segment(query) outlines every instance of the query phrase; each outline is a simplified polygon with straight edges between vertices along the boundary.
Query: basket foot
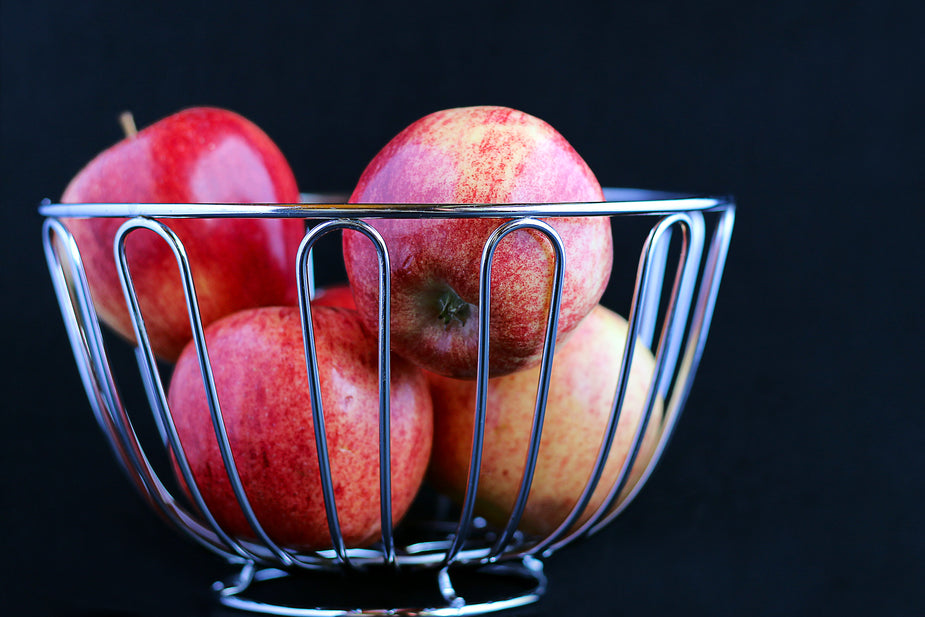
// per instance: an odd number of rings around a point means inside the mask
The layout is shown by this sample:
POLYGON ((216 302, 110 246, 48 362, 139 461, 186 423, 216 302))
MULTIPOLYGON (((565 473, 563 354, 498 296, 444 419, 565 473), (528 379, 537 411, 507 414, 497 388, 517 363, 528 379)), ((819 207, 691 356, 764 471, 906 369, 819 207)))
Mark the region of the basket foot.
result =
POLYGON ((395 615, 414 617, 486 614, 521 607, 538 601, 546 590, 546 582, 542 562, 530 557, 521 560, 480 566, 454 566, 449 569, 396 571, 383 568, 359 572, 333 571, 303 573, 268 567, 260 568, 250 563, 228 579, 214 583, 212 589, 218 602, 228 608, 259 614, 299 617, 353 617, 395 615))

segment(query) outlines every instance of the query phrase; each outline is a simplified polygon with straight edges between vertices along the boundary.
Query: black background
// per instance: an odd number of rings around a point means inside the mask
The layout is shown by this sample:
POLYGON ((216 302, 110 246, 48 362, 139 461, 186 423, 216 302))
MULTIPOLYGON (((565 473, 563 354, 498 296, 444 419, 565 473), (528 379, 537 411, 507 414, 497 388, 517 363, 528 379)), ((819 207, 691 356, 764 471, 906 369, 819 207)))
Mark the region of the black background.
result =
POLYGON ((470 2, 458 4, 243 2, 32 2, 2 1, 2 322, 3 376, 0 599, 18 615, 218 615, 207 594, 210 582, 229 571, 218 559, 166 529, 131 491, 94 424, 73 365, 41 252, 39 200, 58 197, 72 175, 92 156, 118 139, 117 114, 130 108, 142 126, 189 105, 207 104, 233 108, 265 129, 288 157, 303 190, 348 190, 378 148, 409 122, 436 109, 474 104, 510 105, 546 119, 569 139, 605 185, 734 193, 739 205, 732 250, 704 360, 685 414, 661 465, 637 501, 604 532, 549 559, 549 594, 526 614, 715 615, 924 614, 925 603, 916 588, 925 574, 923 368, 923 125, 923 4, 897 1, 651 2, 470 2))

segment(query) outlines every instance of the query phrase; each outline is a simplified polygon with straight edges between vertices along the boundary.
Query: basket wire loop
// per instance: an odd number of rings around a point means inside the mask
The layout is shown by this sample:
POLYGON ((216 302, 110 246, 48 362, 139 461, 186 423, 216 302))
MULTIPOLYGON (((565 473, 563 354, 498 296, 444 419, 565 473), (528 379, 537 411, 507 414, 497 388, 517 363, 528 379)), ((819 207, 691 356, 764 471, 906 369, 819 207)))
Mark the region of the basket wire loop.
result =
MULTIPOLYGON (((257 578, 257 573, 261 571, 256 568, 254 561, 246 561, 236 573, 224 581, 218 581, 212 584, 212 589, 220 598, 224 598, 236 595, 246 590, 257 578)), ((281 569, 276 571, 283 572, 281 569)))
MULTIPOLYGON (((624 397, 628 386, 630 370, 638 336, 643 324, 643 316, 646 311, 639 310, 639 298, 649 298, 651 283, 653 255, 663 232, 670 227, 663 219, 650 234, 650 240, 655 235, 655 241, 647 241, 643 253, 644 260, 640 264, 630 312, 628 320, 628 330, 620 366, 612 407, 591 473, 578 499, 565 519, 548 535, 525 550, 525 554, 548 556, 555 550, 558 542, 565 536, 587 507, 603 473, 621 415, 624 397)), ((627 462, 631 464, 633 456, 631 452, 627 457, 627 462)))
POLYGON ((651 269, 646 297, 641 297, 638 302, 640 313, 640 326, 637 337, 637 342, 643 345, 648 349, 654 349, 653 342, 657 327, 658 309, 661 302, 660 295, 663 289, 669 250, 673 238, 672 228, 666 228, 653 248, 651 255, 651 269))
POLYGON ((379 271, 378 342, 380 497, 380 509, 382 552, 385 563, 397 566, 393 531, 391 481, 390 435, 390 342, 388 325, 390 321, 390 271, 388 254, 385 242, 379 233, 367 223, 357 220, 330 220, 313 227, 304 237, 299 249, 297 274, 300 292, 299 300, 303 329, 303 338, 310 391, 317 452, 327 520, 335 552, 339 561, 351 566, 347 550, 344 544, 336 512, 336 505, 324 425, 324 418, 309 294, 311 267, 310 253, 315 242, 332 231, 348 229, 362 233, 372 242, 377 253, 379 271))
POLYGON ((663 421, 664 428, 654 449, 651 461, 623 501, 615 506, 588 531, 589 535, 598 532, 625 509, 646 483, 667 446, 688 397, 705 345, 731 240, 735 216, 734 206, 727 206, 721 209, 720 219, 713 234, 701 277, 701 282, 694 308, 685 352, 679 367, 671 399, 666 402, 666 409, 663 421))
MULTIPOLYGON (((684 215, 673 215, 665 218, 651 233, 649 243, 656 245, 660 242, 657 236, 663 229, 666 238, 670 238, 673 227, 681 227, 681 249, 674 282, 667 301, 664 319, 655 354, 654 382, 648 390, 644 406, 644 413, 633 439, 631 450, 620 471, 617 482, 612 486, 604 501, 595 513, 572 534, 571 538, 590 535, 596 528, 597 523, 616 506, 625 507, 636 494, 632 492, 617 503, 625 488, 639 452, 658 397, 667 400, 685 332, 703 253, 705 226, 702 214, 697 211, 684 215)), ((658 439, 666 438, 673 430, 674 423, 667 423, 662 417, 658 439)), ((643 472, 650 471, 657 463, 659 457, 652 456, 643 472)), ((553 548, 557 550, 571 539, 567 537, 553 548)), ((655 298, 653 309, 657 308, 659 298, 655 298)), ((661 264, 661 275, 665 265, 661 264)))
POLYGON ((95 418, 113 450, 119 464, 139 493, 169 525, 192 540, 231 561, 238 556, 227 551, 217 538, 202 527, 197 519, 177 503, 152 468, 138 440, 121 400, 112 375, 97 315, 91 299, 89 288, 79 251, 73 236, 58 219, 50 218, 44 222, 44 246, 49 268, 77 365, 95 418), (63 251, 69 268, 67 273, 59 251, 63 251))
POLYGON ((532 229, 541 232, 550 240, 555 258, 555 265, 537 395, 529 449, 525 468, 520 487, 509 521, 489 554, 490 561, 496 559, 511 540, 518 525, 526 503, 538 454, 554 351, 565 265, 565 253, 562 241, 555 229, 541 220, 530 218, 510 220, 499 226, 489 237, 483 249, 480 274, 478 360, 476 378, 476 405, 468 481, 457 530, 444 558, 444 566, 448 566, 456 560, 470 531, 477 494, 485 427, 489 353, 488 337, 490 321, 490 279, 493 257, 498 245, 505 236, 517 230, 532 229))
POLYGON ((156 220, 145 217, 135 217, 122 224, 115 234, 114 253, 118 271, 143 361, 142 372, 154 387, 154 391, 160 403, 154 410, 167 430, 169 440, 182 475, 194 502, 218 537, 238 555, 245 559, 256 560, 260 558, 223 530, 208 507, 192 473, 169 409, 166 395, 147 332, 132 278, 126 253, 126 241, 129 234, 140 229, 152 231, 162 238, 174 253, 179 270, 195 345, 216 438, 232 489, 245 518, 254 532, 278 560, 288 566, 293 564, 293 559, 270 539, 260 524, 247 497, 235 463, 218 397, 210 360, 208 355, 195 286, 187 252, 181 240, 170 228, 156 220))
POLYGON ((441 593, 449 605, 444 608, 430 608, 417 611, 407 611, 408 616, 433 617, 483 614, 522 607, 536 602, 546 593, 547 581, 542 561, 526 554, 519 562, 494 562, 482 567, 482 571, 533 579, 535 586, 527 592, 502 599, 478 604, 467 604, 462 597, 457 596, 451 580, 449 566, 442 567, 438 573, 438 585, 441 593))
MULTIPOLYGON (((592 515, 576 529, 569 531, 575 520, 570 516, 550 538, 535 548, 548 556, 578 538, 587 535, 594 526, 613 506, 623 491, 639 453, 658 396, 667 392, 684 332, 703 249, 704 225, 702 215, 696 212, 674 214, 663 218, 651 231, 644 245, 629 315, 629 331, 621 363, 620 382, 595 469, 595 476, 583 496, 590 499, 602 475, 616 431, 629 378, 632 356, 646 313, 656 313, 660 303, 666 263, 662 257, 663 249, 670 240, 673 227, 680 227, 682 236, 679 260, 673 286, 669 295, 655 356, 655 365, 651 382, 646 394, 640 419, 636 427, 628 453, 613 484, 601 504, 592 515)), ((663 424, 658 434, 669 429, 663 424)), ((654 456, 647 466, 654 464, 654 456)))
MULTIPOLYGON (((488 556, 488 561, 495 561, 510 543, 516 532, 526 505, 538 458, 555 350, 555 346, 566 264, 566 256, 563 242, 554 228, 545 222, 535 219, 514 220, 506 225, 511 228, 498 233, 498 241, 507 233, 515 229, 532 228, 540 231, 547 236, 552 246, 555 257, 550 299, 543 353, 541 360, 531 433, 522 481, 507 525, 499 536, 488 556)), ((489 299, 488 297, 491 255, 486 248, 486 256, 482 262, 488 264, 482 268, 485 291, 481 301, 486 317, 484 321, 488 322, 489 299)), ((485 342, 486 356, 485 361, 487 365, 487 336, 485 342)), ((491 247, 492 255, 497 244, 491 247)))
POLYGON ((135 478, 127 467, 129 459, 124 443, 116 438, 113 419, 108 412, 116 407, 109 386, 113 381, 103 350, 102 337, 96 311, 92 301, 81 257, 74 238, 59 220, 51 218, 45 220, 43 226, 43 245, 53 284, 83 385, 90 397, 92 411, 117 459, 134 482, 135 478))

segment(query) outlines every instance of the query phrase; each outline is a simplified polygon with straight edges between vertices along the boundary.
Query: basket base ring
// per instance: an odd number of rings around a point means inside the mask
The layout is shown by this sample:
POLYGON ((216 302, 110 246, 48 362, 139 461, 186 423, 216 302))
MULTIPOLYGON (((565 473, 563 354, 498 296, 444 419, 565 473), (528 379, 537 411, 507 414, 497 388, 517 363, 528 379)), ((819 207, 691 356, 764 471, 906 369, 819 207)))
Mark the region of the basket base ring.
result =
MULTIPOLYGON (((324 574, 295 572, 272 567, 260 567, 248 562, 233 576, 213 584, 212 591, 217 601, 226 608, 258 614, 297 617, 380 617, 387 615, 407 617, 430 617, 480 615, 521 607, 537 602, 545 592, 546 580, 542 562, 531 557, 520 560, 477 566, 455 566, 438 570, 433 569, 411 573, 403 571, 390 573, 384 586, 399 587, 410 577, 428 580, 430 588, 439 590, 437 601, 423 606, 403 606, 399 608, 363 607, 355 606, 353 597, 347 598, 340 607, 309 606, 290 601, 278 601, 278 595, 267 599, 258 599, 260 588, 266 584, 288 586, 288 596, 310 587, 328 592, 331 588, 318 578, 324 574), (483 583, 469 583, 478 591, 477 598, 457 589, 458 579, 477 577, 483 583), (489 579, 492 585, 484 584, 489 579)), ((355 584, 363 587, 363 580, 345 572, 328 573, 347 589, 355 584)))

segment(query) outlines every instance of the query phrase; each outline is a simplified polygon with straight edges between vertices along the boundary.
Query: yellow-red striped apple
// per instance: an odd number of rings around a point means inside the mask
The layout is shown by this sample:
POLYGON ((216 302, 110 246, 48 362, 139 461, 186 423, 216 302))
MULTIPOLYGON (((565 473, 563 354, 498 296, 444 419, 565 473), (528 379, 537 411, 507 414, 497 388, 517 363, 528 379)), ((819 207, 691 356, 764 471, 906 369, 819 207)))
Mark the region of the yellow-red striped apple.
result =
MULTIPOLYGON (((545 535, 557 529, 577 502, 591 473, 613 404, 621 358, 627 335, 627 323, 622 317, 600 305, 584 319, 568 340, 556 348, 538 460, 521 527, 528 532, 545 535)), ((505 524, 521 484, 534 410, 539 367, 488 380, 486 416, 477 512, 496 524, 505 524)), ((474 423, 476 388, 474 382, 430 374, 435 416, 435 435, 430 477, 434 485, 459 502, 463 499, 466 489, 474 423)), ((642 414, 654 367, 654 358, 646 347, 638 343, 634 350, 629 381, 616 434, 600 481, 579 523, 583 522, 603 503, 625 461, 642 414)), ((652 455, 659 432, 663 406, 661 398, 656 398, 641 447, 622 496, 635 485, 652 455)))
MULTIPOLYGON (((602 190, 591 169, 559 132, 538 118, 508 107, 482 106, 441 110, 418 120, 396 135, 367 166, 350 198, 350 203, 432 204, 437 203, 475 204, 573 202, 602 201, 602 190)), ((432 372, 470 379, 476 374, 480 261, 486 240, 503 221, 496 219, 421 219, 373 219, 368 221, 385 239, 391 263, 391 340, 394 349, 432 372)), ((537 363, 541 354, 555 256, 548 240, 538 232, 520 230, 504 238, 495 253, 491 278, 490 369, 492 375, 506 374, 537 363)), ((610 222, 606 217, 567 217, 547 220, 556 228, 564 243, 567 264, 558 330, 563 337, 597 304, 609 279, 613 255, 610 222)), ((346 268, 361 316, 369 330, 377 327, 378 259, 370 241, 358 232, 344 231, 343 240, 346 268)))

